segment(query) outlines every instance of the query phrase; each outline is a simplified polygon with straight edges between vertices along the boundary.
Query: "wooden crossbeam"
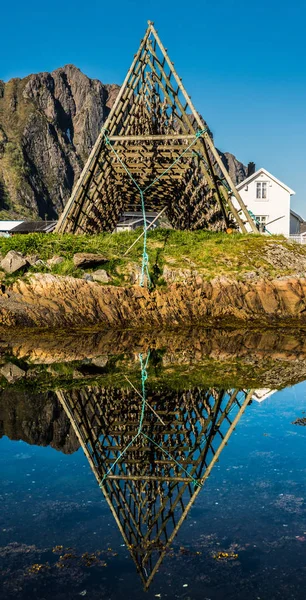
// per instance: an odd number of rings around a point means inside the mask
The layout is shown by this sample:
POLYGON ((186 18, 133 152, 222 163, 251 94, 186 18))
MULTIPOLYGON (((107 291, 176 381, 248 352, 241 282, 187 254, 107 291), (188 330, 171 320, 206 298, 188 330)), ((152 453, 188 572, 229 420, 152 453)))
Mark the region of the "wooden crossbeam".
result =
POLYGON ((113 135, 109 137, 109 141, 114 142, 114 141, 123 143, 133 141, 139 142, 144 141, 149 141, 153 143, 156 141, 171 140, 190 140, 195 139, 195 133, 191 134, 178 134, 172 133, 174 134, 144 135, 140 135, 136 136, 128 135, 127 136, 121 135, 113 136, 113 135))

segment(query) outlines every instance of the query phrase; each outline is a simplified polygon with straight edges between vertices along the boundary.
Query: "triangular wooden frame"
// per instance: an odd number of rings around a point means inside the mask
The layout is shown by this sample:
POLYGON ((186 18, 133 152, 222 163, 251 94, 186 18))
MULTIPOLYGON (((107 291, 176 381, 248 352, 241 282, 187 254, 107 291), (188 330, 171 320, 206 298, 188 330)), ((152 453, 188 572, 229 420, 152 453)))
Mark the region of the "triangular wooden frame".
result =
POLYGON ((184 466, 184 470, 170 460, 165 460, 165 455, 140 437, 116 465, 116 469, 104 480, 110 464, 130 439, 134 437, 139 424, 140 406, 139 398, 134 392, 112 388, 86 387, 79 391, 57 391, 57 396, 68 417, 112 513, 142 580, 144 588, 148 589, 159 567, 209 475, 251 400, 254 390, 239 390, 195 389, 181 393, 171 392, 150 394, 150 403, 160 418, 165 420, 164 428, 149 410, 143 424, 150 429, 150 435, 184 466), (194 486, 194 478, 201 484, 194 486))
POLYGON ((210 131, 195 109, 151 21, 111 111, 61 217, 57 226, 57 232, 92 233, 104 230, 112 231, 124 210, 136 210, 141 208, 139 189, 145 190, 145 205, 147 210, 156 210, 166 207, 170 222, 176 228, 190 229, 205 228, 218 230, 233 226, 244 232, 258 230, 232 181, 214 145, 210 131))

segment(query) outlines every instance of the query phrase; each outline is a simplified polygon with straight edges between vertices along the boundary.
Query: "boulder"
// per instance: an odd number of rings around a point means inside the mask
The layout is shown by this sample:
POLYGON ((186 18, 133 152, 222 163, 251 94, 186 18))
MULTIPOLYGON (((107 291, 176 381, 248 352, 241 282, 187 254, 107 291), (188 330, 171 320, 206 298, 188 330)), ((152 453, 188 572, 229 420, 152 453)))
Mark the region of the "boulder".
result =
POLYGON ((6 378, 9 383, 13 383, 22 377, 24 377, 26 373, 16 365, 10 362, 6 364, 0 369, 0 373, 6 378))
POLYGON ((65 259, 63 257, 56 255, 46 261, 47 265, 51 267, 56 265, 61 264, 63 263, 65 259))
POLYGON ((84 273, 82 277, 83 280, 88 281, 93 281, 93 279, 92 274, 88 273, 84 273))
POLYGON ((101 269, 100 270, 96 270, 96 271, 92 273, 92 280, 97 282, 104 283, 108 283, 111 279, 111 278, 107 272, 105 270, 101 269))
POLYGON ((108 362, 108 356, 106 355, 100 355, 102 356, 95 357, 91 360, 91 364, 99 368, 104 368, 108 362))
POLYGON ((29 255, 31 256, 26 256, 26 261, 28 262, 30 266, 34 266, 40 259, 38 255, 29 255))
POLYGON ((80 268, 94 267, 100 265, 104 264, 108 262, 108 260, 105 256, 97 254, 91 253, 76 253, 73 257, 73 262, 75 267, 80 268))
POLYGON ((166 282, 169 282, 184 281, 198 276, 198 271, 194 269, 192 270, 188 268, 169 268, 169 267, 165 265, 163 271, 162 276, 166 282))
POLYGON ((73 375, 73 379, 77 379, 84 378, 84 374, 80 371, 77 369, 76 368, 73 372, 72 377, 73 375))
POLYGON ((46 264, 42 259, 38 259, 35 264, 35 266, 46 266, 46 264))
POLYGON ((123 268, 119 268, 118 271, 123 274, 124 278, 124 280, 134 285, 140 285, 142 270, 140 266, 135 263, 127 263, 129 264, 125 264, 123 268))
POLYGON ((19 252, 12 250, 7 253, 5 257, 1 262, 1 266, 4 271, 11 274, 16 272, 20 270, 24 270, 28 265, 26 258, 19 252))

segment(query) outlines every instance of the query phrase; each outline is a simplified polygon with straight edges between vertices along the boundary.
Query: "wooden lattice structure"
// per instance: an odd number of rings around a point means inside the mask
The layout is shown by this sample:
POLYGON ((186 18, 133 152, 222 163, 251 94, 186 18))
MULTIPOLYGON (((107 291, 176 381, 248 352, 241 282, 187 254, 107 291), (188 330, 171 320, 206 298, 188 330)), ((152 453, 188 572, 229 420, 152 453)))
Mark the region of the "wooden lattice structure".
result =
POLYGON ((60 219, 57 228, 58 232, 90 233, 113 230, 123 211, 144 209, 139 190, 144 191, 144 204, 147 211, 165 211, 172 226, 179 229, 193 229, 206 228, 214 230, 224 230, 228 227, 237 228, 243 231, 258 231, 232 181, 215 147, 209 128, 196 111, 154 27, 150 21, 147 30, 113 107, 102 130, 60 219))
POLYGON ((185 518, 251 399, 253 391, 202 389, 195 389, 184 392, 148 393, 147 400, 156 413, 146 408, 142 429, 152 438, 152 443, 141 434, 116 464, 115 462, 134 437, 139 424, 141 400, 134 391, 110 388, 87 387, 79 391, 57 392, 58 397, 71 423, 129 550, 146 589, 150 586, 152 580, 185 518), (110 465, 114 467, 105 480, 110 465))

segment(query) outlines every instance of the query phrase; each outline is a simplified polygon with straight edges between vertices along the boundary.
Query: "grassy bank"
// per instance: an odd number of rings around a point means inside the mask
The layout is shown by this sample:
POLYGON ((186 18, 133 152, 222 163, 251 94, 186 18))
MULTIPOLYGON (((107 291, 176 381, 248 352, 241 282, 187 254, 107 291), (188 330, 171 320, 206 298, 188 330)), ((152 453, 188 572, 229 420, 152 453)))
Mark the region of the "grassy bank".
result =
MULTIPOLYGON (((297 364, 298 368, 292 368, 292 364, 286 361, 265 359, 256 363, 256 369, 253 361, 248 362, 233 356, 231 360, 217 360, 210 358, 203 358, 202 363, 193 366, 174 364, 165 367, 160 363, 156 363, 156 353, 152 352, 150 362, 149 360, 147 390, 148 394, 153 393, 157 390, 181 392, 196 388, 246 389, 270 387, 274 389, 281 389, 290 385, 294 385, 305 379, 305 371, 302 367, 302 361, 297 364)), ((105 368, 98 368, 92 367, 89 361, 75 361, 63 364, 55 363, 51 365, 35 365, 8 355, 6 359, 25 370, 25 376, 14 383, 10 383, 0 374, 0 390, 11 388, 39 393, 58 390, 82 389, 86 386, 95 386, 103 388, 114 388, 129 390, 133 386, 139 389, 141 382, 140 368, 137 362, 131 363, 130 358, 125 356, 111 357, 105 368)))
MULTIPOLYGON (((156 281, 162 283, 163 267, 196 271, 207 279, 222 275, 233 276, 238 278, 250 272, 258 276, 263 275, 273 277, 293 274, 305 270, 306 250, 303 246, 291 243, 281 236, 269 236, 250 234, 231 234, 202 231, 191 232, 158 229, 148 233, 148 250, 151 274, 156 281), (278 254, 276 260, 274 254, 278 254)), ((83 276, 83 270, 75 268, 72 260, 75 253, 86 252, 103 254, 109 261, 104 268, 112 275, 114 284, 122 284, 130 264, 134 267, 141 264, 142 252, 142 239, 137 243, 125 258, 124 254, 142 231, 141 230, 113 234, 102 233, 98 235, 60 235, 56 234, 46 235, 39 234, 19 235, 9 238, 0 238, 0 252, 3 256, 10 250, 16 250, 26 255, 38 255, 44 262, 56 255, 62 256, 65 260, 61 264, 50 267, 44 263, 33 267, 28 272, 50 272, 60 275, 71 275, 78 277, 83 276)))

